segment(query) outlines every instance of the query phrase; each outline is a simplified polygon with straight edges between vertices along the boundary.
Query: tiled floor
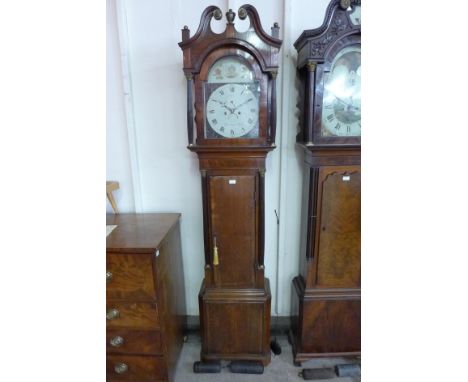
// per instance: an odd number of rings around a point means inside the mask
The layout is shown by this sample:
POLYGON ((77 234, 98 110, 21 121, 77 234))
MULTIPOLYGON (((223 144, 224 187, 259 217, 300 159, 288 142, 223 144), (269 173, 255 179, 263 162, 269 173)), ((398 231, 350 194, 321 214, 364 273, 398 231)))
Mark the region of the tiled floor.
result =
MULTIPOLYGON (((175 382, 234 382, 238 381, 249 382, 257 381, 274 382, 285 382, 304 381, 298 374, 303 368, 328 367, 345 363, 354 363, 359 362, 355 359, 335 358, 331 358, 311 360, 303 363, 301 367, 295 367, 293 364, 291 347, 288 342, 286 337, 278 337, 278 341, 282 347, 282 351, 281 355, 277 356, 272 355, 272 360, 269 366, 265 368, 264 374, 260 375, 254 375, 232 374, 226 366, 219 374, 194 374, 192 368, 194 362, 199 360, 200 350, 200 338, 192 334, 184 345, 177 369, 176 373, 175 382)), ((361 378, 351 378, 347 377, 325 380, 331 382, 358 382, 361 378)))

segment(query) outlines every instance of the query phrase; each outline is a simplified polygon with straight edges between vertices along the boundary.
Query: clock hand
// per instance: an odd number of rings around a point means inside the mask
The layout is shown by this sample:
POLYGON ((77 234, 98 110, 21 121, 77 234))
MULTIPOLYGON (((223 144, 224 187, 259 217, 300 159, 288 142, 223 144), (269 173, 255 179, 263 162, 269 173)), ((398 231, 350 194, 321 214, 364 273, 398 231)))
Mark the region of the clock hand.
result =
POLYGON ((242 103, 234 108, 234 111, 238 109, 240 107, 253 100, 253 98, 251 98, 246 101, 242 103))
POLYGON ((356 111, 358 111, 361 110, 357 107, 349 103, 348 103, 334 94, 332 94, 338 101, 344 104, 347 108, 354 109, 356 111))
POLYGON ((235 109, 232 109, 226 105, 226 102, 222 102, 218 100, 214 99, 212 100, 218 103, 223 107, 227 109, 232 114, 234 113, 235 109))

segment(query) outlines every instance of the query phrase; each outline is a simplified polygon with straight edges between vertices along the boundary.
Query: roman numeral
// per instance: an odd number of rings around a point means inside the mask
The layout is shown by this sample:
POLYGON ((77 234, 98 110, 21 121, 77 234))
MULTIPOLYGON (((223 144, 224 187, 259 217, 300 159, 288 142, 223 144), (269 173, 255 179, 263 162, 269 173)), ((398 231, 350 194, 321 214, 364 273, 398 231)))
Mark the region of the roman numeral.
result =
POLYGON ((231 136, 234 136, 235 134, 234 130, 229 131, 231 132, 231 136))
POLYGON ((221 126, 220 129, 221 132, 224 132, 224 126, 221 126))
POLYGON ((212 122, 215 126, 216 125, 218 121, 215 119, 213 119, 212 122))
POLYGON ((327 116, 327 120, 330 122, 332 122, 335 118, 334 114, 331 114, 327 116))
POLYGON ((233 92, 235 91, 235 88, 234 87, 230 87, 230 91, 233 92))
POLYGON ((248 120, 248 123, 252 123, 253 121, 250 117, 248 120))
POLYGON ((336 130, 340 130, 341 126, 340 122, 339 124, 338 122, 335 127, 336 130))
POLYGON ((216 110, 209 110, 209 113, 213 114, 215 111, 216 110))
POLYGON ((347 125, 347 131, 348 133, 351 132, 351 126, 349 125, 347 125))
POLYGON ((251 114, 252 113, 255 113, 256 111, 256 109, 250 109, 251 114))
POLYGON ((220 90, 219 93, 220 95, 224 95, 224 91, 222 90, 220 90))
POLYGON ((333 105, 329 104, 327 105, 325 105, 325 109, 333 109, 333 105))

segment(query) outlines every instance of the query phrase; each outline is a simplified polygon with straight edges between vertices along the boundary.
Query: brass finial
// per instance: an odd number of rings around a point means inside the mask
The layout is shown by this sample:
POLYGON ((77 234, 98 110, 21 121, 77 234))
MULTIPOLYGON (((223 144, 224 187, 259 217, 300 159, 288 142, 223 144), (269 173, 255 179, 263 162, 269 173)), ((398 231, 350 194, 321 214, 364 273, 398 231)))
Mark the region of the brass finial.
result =
POLYGON ((340 7, 345 10, 349 8, 351 4, 351 0, 340 0, 340 7))
POLYGON ((213 13, 214 18, 217 20, 221 20, 222 16, 222 13, 220 9, 218 7, 213 13))
POLYGON ((246 12, 245 8, 241 7, 238 11, 238 15, 241 20, 244 20, 247 16, 247 10, 246 12))
POLYGON ((232 24, 235 18, 236 14, 236 13, 231 10, 233 9, 229 9, 227 13, 226 14, 226 18, 229 24, 232 24))

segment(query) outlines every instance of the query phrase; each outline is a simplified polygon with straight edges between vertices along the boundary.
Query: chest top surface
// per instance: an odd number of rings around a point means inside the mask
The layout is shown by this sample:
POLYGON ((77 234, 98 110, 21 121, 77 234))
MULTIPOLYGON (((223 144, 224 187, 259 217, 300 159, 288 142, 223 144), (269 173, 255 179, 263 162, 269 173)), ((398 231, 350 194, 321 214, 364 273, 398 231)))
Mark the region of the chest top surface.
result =
POLYGON ((116 225, 117 227, 107 236, 106 243, 107 252, 137 252, 146 253, 154 251, 159 247, 169 231, 176 225, 180 217, 180 213, 151 213, 145 214, 129 213, 127 214, 119 214, 113 215, 109 213, 106 217, 106 225, 116 225))

